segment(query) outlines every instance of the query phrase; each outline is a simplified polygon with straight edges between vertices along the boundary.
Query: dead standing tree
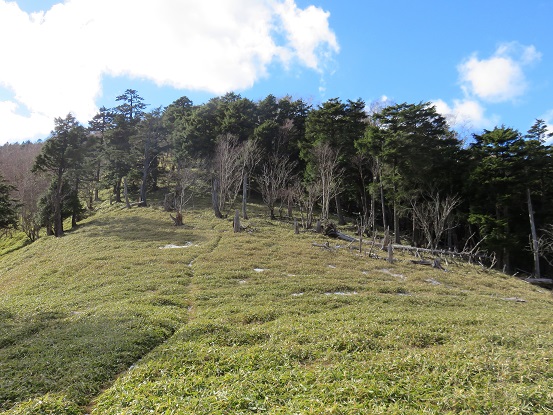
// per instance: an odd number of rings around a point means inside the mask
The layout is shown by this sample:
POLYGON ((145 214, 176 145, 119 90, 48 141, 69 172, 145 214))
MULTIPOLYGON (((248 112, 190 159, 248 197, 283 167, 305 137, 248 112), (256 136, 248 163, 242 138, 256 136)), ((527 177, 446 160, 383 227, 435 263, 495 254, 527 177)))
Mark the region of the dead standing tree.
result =
POLYGON ((313 154, 318 182, 320 183, 321 199, 321 218, 325 223, 329 218, 329 212, 330 202, 338 193, 341 176, 341 171, 338 170, 338 151, 332 148, 330 144, 325 142, 326 143, 318 143, 313 149, 313 154))
POLYGON ((297 179, 290 190, 294 193, 294 198, 297 202, 300 208, 302 227, 305 229, 310 229, 313 225, 313 218, 315 206, 316 206, 320 199, 321 191, 321 186, 320 181, 316 180, 302 183, 297 179))
POLYGON ((248 219, 247 210, 247 202, 249 187, 249 181, 253 171, 259 162, 261 154, 260 149, 256 141, 250 140, 243 144, 241 161, 242 167, 242 215, 244 219, 248 219))
POLYGON ((203 186, 204 182, 200 178, 199 169, 192 167, 186 167, 179 165, 176 170, 172 175, 173 180, 177 183, 174 192, 170 193, 165 196, 165 206, 166 210, 174 210, 176 213, 176 217, 170 216, 176 226, 183 226, 183 212, 185 207, 191 200, 194 194, 194 190, 199 186, 203 186))
POLYGON ((283 193, 293 177, 292 173, 297 163, 291 160, 287 157, 281 157, 277 154, 274 154, 269 157, 267 161, 262 167, 261 172, 258 176, 257 179, 263 200, 267 207, 268 207, 271 219, 275 219, 275 215, 274 212, 277 200, 283 196, 283 193))
POLYGON ((222 218, 227 210, 231 209, 243 185, 243 179, 248 170, 257 159, 256 155, 258 150, 256 144, 250 140, 239 144, 237 136, 229 134, 219 137, 213 162, 212 201, 215 217, 222 218))
POLYGON ((424 197, 422 202, 417 203, 413 201, 412 205, 414 220, 418 223, 424 234, 427 241, 428 248, 432 249, 436 249, 444 233, 448 230, 447 223, 452 211, 459 205, 461 200, 458 196, 446 196, 445 199, 441 198, 439 192, 433 192, 424 197))

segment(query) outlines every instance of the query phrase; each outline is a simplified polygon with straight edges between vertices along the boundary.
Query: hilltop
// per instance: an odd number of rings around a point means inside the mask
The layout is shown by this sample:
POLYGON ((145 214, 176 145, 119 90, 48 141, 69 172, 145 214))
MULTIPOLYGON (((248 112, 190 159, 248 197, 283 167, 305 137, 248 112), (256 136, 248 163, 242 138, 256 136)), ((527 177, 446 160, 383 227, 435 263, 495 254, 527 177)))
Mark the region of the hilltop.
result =
POLYGON ((553 409, 553 368, 550 357, 553 346, 552 293, 498 272, 459 262, 445 264, 446 271, 410 264, 411 257, 398 253, 394 264, 362 255, 355 249, 324 249, 312 243, 336 245, 336 241, 308 231, 295 235, 291 223, 268 219, 259 206, 244 223, 248 230, 233 234, 231 220, 214 218, 211 210, 198 208, 184 212, 184 227, 174 227, 166 212, 155 208, 128 209, 104 204, 98 212, 60 238, 46 237, 0 257, 0 410, 7 414, 217 414, 268 413, 272 414, 483 413, 545 413, 553 409))

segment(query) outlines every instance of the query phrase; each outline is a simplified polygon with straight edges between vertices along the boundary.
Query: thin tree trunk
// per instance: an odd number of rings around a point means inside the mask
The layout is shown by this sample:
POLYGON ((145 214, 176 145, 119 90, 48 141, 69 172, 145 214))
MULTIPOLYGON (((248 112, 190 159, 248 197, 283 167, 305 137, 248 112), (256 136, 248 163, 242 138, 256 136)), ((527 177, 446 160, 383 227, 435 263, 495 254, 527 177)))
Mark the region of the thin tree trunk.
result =
POLYGON ((238 210, 236 210, 235 213, 233 225, 234 233, 239 233, 241 230, 240 219, 240 215, 238 210))
POLYGON ((382 212, 383 228, 386 229, 388 228, 388 223, 387 225, 385 206, 384 195, 384 191, 382 183, 382 181, 381 180, 379 184, 380 190, 381 206, 382 212))
POLYGON ((417 241, 417 235, 416 220, 415 216, 413 213, 412 228, 412 245, 414 246, 418 246, 417 241))
MULTIPOLYGON (((77 226, 77 211, 76 207, 73 207, 72 212, 72 228, 78 227, 77 226)), ((75 185, 75 192, 78 196, 79 186, 79 179, 77 179, 75 185)))
POLYGON ((55 193, 54 198, 53 220, 54 230, 54 234, 57 238, 63 236, 63 229, 62 206, 62 177, 63 176, 59 175, 57 180, 57 184, 55 193))
POLYGON ((97 202, 100 200, 99 197, 99 187, 101 168, 101 164, 99 160, 96 166, 95 178, 94 195, 94 201, 97 202))
POLYGON ((529 215, 532 239, 532 248, 534 256, 534 273, 536 278, 540 278, 541 276, 539 260, 539 254, 538 241, 535 223, 533 207, 531 197, 530 189, 527 187, 527 200, 529 215))
POLYGON ((371 231, 374 231, 375 229, 375 217, 376 213, 375 206, 375 198, 373 194, 371 194, 370 197, 370 223, 369 221, 371 231))
POLYGON ((245 173, 243 178, 242 199, 242 215, 245 221, 246 220, 248 219, 247 210, 247 202, 248 182, 248 175, 249 174, 245 173))
POLYGON ((219 184, 218 180, 214 177, 212 184, 212 206, 214 210, 214 213, 217 218, 222 218, 222 214, 219 208, 219 198, 218 193, 219 189, 218 188, 219 184))
POLYGON ((127 179, 125 176, 123 180, 124 184, 124 195, 126 206, 129 210, 131 207, 131 206, 129 202, 128 195, 127 179))
POLYGON ((122 178, 118 178, 117 182, 114 188, 115 202, 117 203, 121 203, 121 188, 122 178))
POLYGON ((288 217, 291 218, 293 217, 293 198, 290 189, 288 189, 287 196, 287 203, 288 217))
POLYGON ((399 225, 399 217, 398 212, 397 203, 398 202, 394 201, 393 208, 394 229, 394 240, 396 244, 400 244, 399 225))
POLYGON ((63 223, 61 209, 61 203, 57 199, 55 203, 56 205, 54 209, 54 232, 53 232, 56 237, 60 237, 63 236, 63 223))
POLYGON ((145 160, 143 170, 143 174, 141 186, 140 191, 140 206, 146 206, 147 204, 147 181, 149 173, 149 166, 151 162, 152 161, 145 160))
POLYGON ((337 212, 338 220, 338 224, 341 225, 345 225, 346 223, 343 213, 343 210, 341 204, 341 199, 339 195, 336 195, 335 198, 337 212))

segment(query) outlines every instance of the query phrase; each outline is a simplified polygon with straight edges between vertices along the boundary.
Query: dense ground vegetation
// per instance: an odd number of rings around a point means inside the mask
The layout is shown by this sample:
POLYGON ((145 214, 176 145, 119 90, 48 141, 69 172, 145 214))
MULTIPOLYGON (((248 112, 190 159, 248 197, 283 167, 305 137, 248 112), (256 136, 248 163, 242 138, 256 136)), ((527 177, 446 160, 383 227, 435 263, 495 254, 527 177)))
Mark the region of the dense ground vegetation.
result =
POLYGON ((0 263, 0 409, 7 414, 196 414, 203 413, 338 414, 449 413, 532 414, 553 411, 553 387, 551 293, 504 274, 460 262, 444 262, 445 271, 413 264, 409 255, 396 252, 394 264, 368 256, 369 244, 362 251, 336 247, 335 241, 307 230, 296 235, 290 221, 269 220, 262 206, 250 204, 249 220, 241 222, 249 231, 233 233, 231 220, 220 220, 197 201, 185 213, 183 226, 175 227, 162 208, 127 209, 124 204, 101 203, 99 211, 61 238, 49 236, 2 256, 0 263))

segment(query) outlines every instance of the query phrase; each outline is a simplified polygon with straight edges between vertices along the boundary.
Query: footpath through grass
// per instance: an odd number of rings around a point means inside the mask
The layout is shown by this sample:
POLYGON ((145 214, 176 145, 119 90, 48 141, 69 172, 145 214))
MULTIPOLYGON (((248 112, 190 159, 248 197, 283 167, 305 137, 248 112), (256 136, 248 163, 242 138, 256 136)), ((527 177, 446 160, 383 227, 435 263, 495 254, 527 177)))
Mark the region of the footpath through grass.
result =
POLYGON ((553 322, 551 293, 501 274, 466 265, 449 264, 447 272, 408 263, 407 257, 392 265, 346 249, 331 251, 311 246, 326 239, 313 234, 294 235, 292 227, 256 216, 247 223, 252 231, 234 235, 230 221, 213 219, 208 211, 197 210, 186 215, 184 228, 171 227, 166 213, 150 209, 109 211, 91 218, 82 227, 61 239, 47 238, 0 259, 0 406, 11 414, 35 413, 150 414, 360 414, 481 413, 494 414, 553 413, 553 322), (170 243, 187 248, 158 249, 170 243), (47 412, 48 405, 58 412, 47 412))

